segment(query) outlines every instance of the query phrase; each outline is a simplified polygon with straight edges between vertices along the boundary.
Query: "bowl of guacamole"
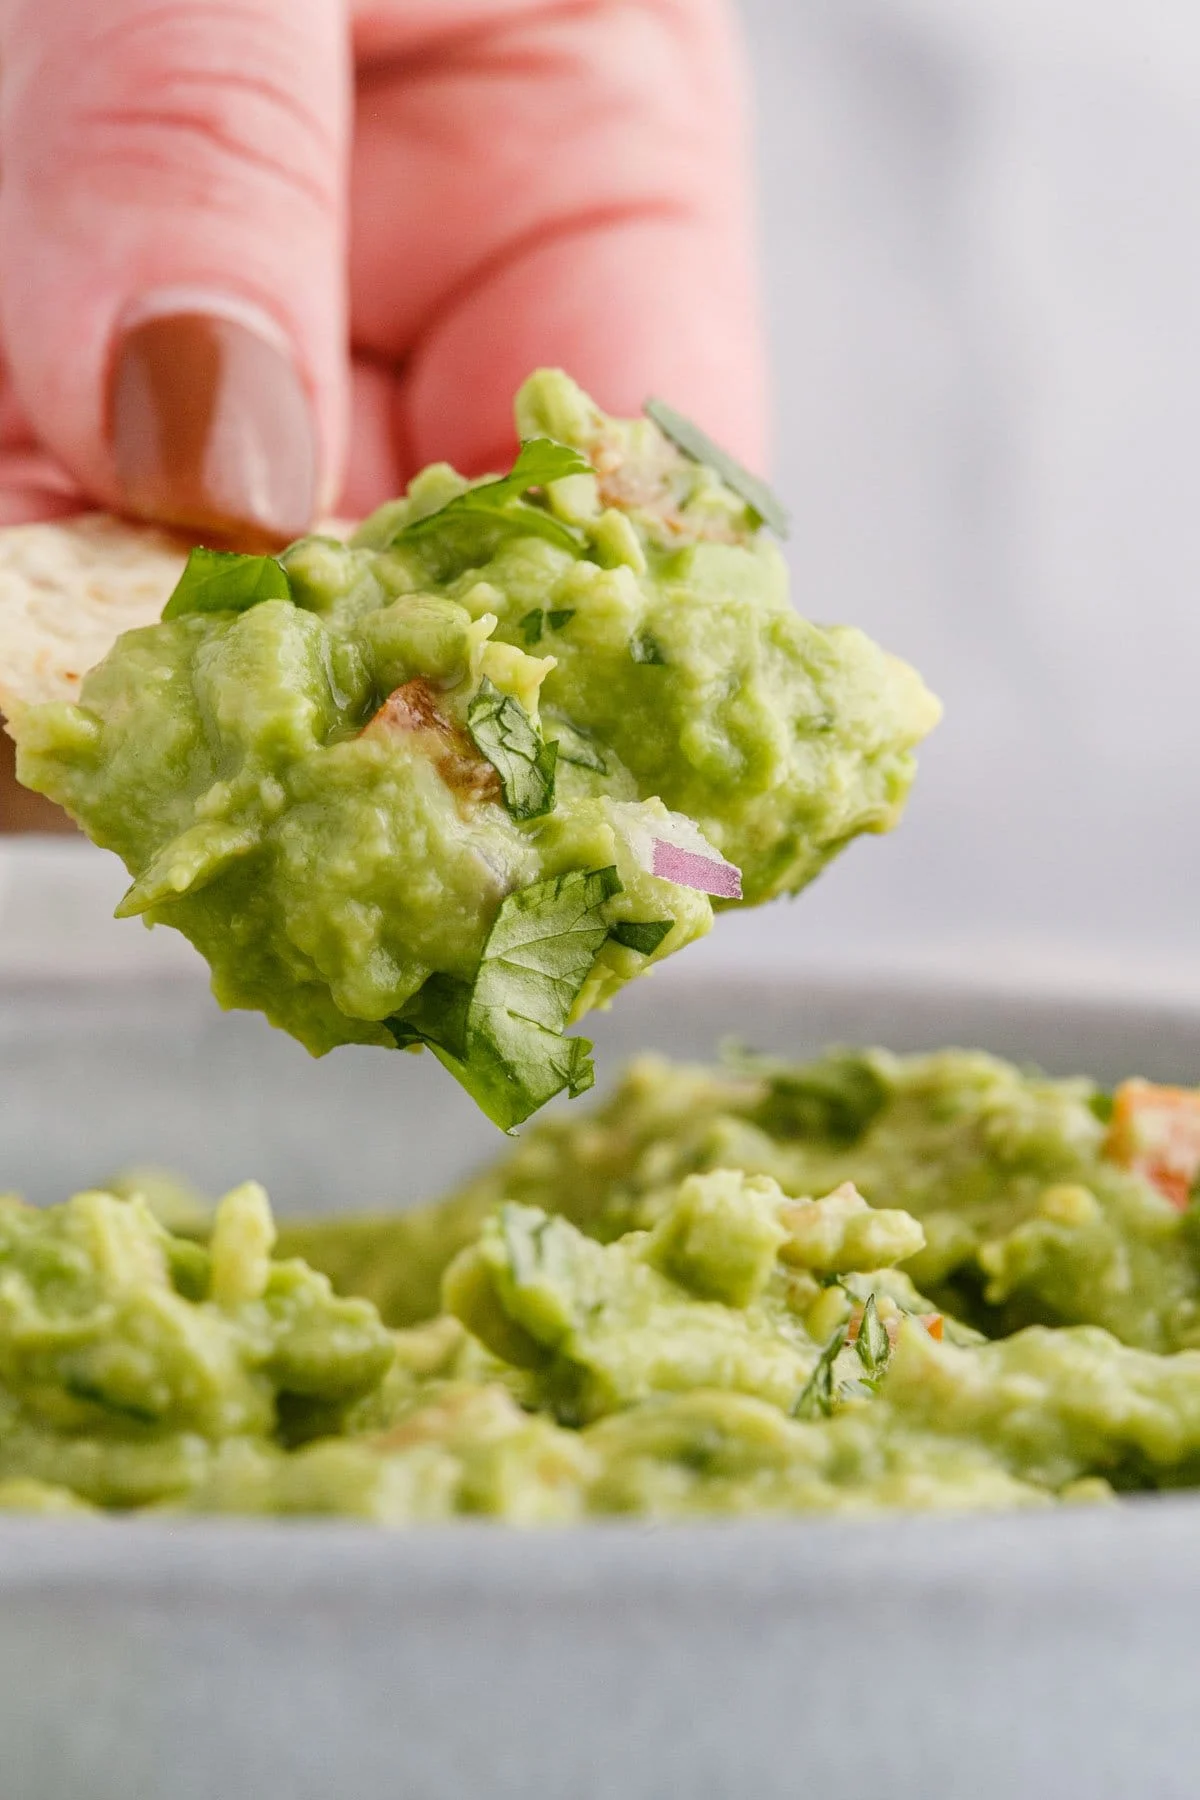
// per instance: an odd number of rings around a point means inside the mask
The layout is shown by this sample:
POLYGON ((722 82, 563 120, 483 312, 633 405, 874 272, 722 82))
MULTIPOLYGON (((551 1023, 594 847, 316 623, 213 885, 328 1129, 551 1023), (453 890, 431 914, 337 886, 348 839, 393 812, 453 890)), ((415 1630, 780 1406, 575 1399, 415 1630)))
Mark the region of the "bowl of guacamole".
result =
POLYGON ((1200 1092, 1135 1076, 1107 1089, 1088 1077, 1053 1077, 981 1050, 835 1047, 809 1059, 728 1048, 715 1065, 645 1053, 629 1064, 602 1105, 555 1113, 455 1190, 412 1209, 278 1219, 261 1181, 243 1180, 211 1204, 169 1172, 132 1164, 47 1207, 14 1193, 0 1200, 0 1510, 348 1516, 399 1529, 466 1518, 549 1525, 628 1515, 654 1519, 1116 1504, 1123 1494, 1200 1485, 1200 1266, 1197 1259, 1200 1092))
POLYGON ((561 1102, 510 1146, 430 1062, 397 1090, 390 1061, 365 1045, 322 1063, 251 1013, 221 1018, 198 973, 148 968, 8 977, 0 1024, 5 1099, 0 1134, 12 1196, 0 1203, 0 1722, 17 1751, 16 1793, 193 1795, 256 1775, 256 1792, 304 1796, 330 1767, 355 1792, 572 1792, 791 1791, 796 1740, 825 1792, 853 1795, 883 1776, 903 1796, 969 1760, 973 1792, 999 1799, 1062 1769, 1113 1795, 1177 1769, 1192 1715, 1176 1700, 1193 1612, 1198 1338, 1190 1169, 1200 1019, 1186 1010, 888 980, 663 976, 632 991, 597 1031, 609 1081, 597 1097, 561 1102), (885 1671, 859 1679, 864 1644, 885 1671))

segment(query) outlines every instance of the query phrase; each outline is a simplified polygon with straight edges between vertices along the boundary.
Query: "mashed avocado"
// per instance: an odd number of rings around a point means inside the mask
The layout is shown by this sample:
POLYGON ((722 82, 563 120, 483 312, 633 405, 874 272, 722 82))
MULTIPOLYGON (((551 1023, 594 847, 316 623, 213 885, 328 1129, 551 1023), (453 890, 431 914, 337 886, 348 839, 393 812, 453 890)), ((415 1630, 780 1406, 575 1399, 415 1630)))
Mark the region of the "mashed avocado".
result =
POLYGON ((61 803, 97 842, 119 853, 134 878, 119 911, 180 928, 208 960, 222 1005, 260 1009, 317 1055, 346 1042, 432 1049, 496 1122, 509 1129, 558 1091, 581 1092, 593 1079, 586 1040, 563 1037, 565 1025, 710 928, 714 904, 756 903, 801 889, 854 836, 894 825, 913 776, 913 748, 936 721, 937 706, 914 673, 853 629, 817 627, 792 611, 783 560, 752 503, 648 420, 609 420, 562 373, 538 373, 516 397, 520 457, 510 475, 474 485, 438 464, 344 542, 310 536, 274 559, 195 551, 160 623, 125 633, 84 682, 79 702, 10 707, 22 781, 61 803))
POLYGON ((1054 1081, 968 1051, 904 1058, 842 1051, 805 1066, 745 1058, 720 1071, 642 1060, 599 1112, 547 1120, 461 1195, 414 1216, 275 1227, 263 1191, 249 1182, 205 1218, 158 1176, 140 1176, 40 1212, 12 1198, 0 1202, 0 1508, 66 1513, 93 1507, 352 1515, 393 1525, 479 1513, 527 1523, 627 1513, 655 1516, 1004 1507, 1107 1498, 1123 1490, 1200 1484, 1200 1302, 1192 1189, 1200 1166, 1200 1093, 1129 1082, 1110 1097, 1085 1080, 1054 1081))

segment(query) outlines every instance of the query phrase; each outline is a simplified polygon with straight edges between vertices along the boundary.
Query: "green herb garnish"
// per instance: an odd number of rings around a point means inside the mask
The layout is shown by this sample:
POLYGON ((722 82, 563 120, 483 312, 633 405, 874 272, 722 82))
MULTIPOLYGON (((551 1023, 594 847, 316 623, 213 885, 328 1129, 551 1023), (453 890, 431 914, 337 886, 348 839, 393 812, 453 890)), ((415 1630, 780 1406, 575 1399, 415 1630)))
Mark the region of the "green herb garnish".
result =
POLYGON ((696 425, 663 401, 651 397, 644 404, 644 412, 673 443, 691 459, 713 470, 728 487, 781 539, 787 539, 790 523, 786 510, 767 484, 747 471, 731 456, 717 445, 696 425))
POLYGON ((84 1378, 68 1375, 64 1381, 64 1389, 73 1398, 85 1403, 94 1405, 119 1418, 145 1425, 160 1425, 161 1414, 131 1402, 122 1401, 108 1394, 97 1384, 84 1378))
POLYGON ((756 1125, 778 1139, 826 1139, 842 1147, 857 1142, 886 1105, 890 1094, 884 1080, 864 1053, 835 1049, 810 1064, 794 1064, 778 1058, 755 1054, 736 1044, 722 1045, 722 1059, 737 1072, 762 1079, 767 1084, 764 1098, 749 1115, 756 1125))
POLYGON ((516 892, 502 902, 472 982, 441 974, 430 977, 415 998, 385 1022, 399 1046, 427 1045, 494 1123, 509 1132, 563 1089, 575 1098, 595 1081, 589 1040, 564 1036, 571 1009, 609 932, 602 908, 622 887, 614 866, 594 871, 573 871, 516 892))
POLYGON ((167 620, 189 614, 228 611, 241 612, 269 599, 292 599, 289 576, 275 557, 264 555, 247 555, 198 547, 191 551, 184 569, 163 610, 162 619, 167 620))
POLYGON ((809 1419, 832 1414, 834 1399, 833 1366, 848 1336, 848 1324, 844 1322, 836 1328, 822 1349, 813 1370, 792 1409, 792 1416, 798 1419, 809 1419))
POLYGON ((882 1373, 890 1356, 890 1340, 879 1315, 875 1296, 872 1291, 865 1304, 855 1345, 859 1358, 869 1376, 876 1376, 882 1373))
POLYGON ((548 611, 540 608, 534 608, 520 619, 519 626, 525 646, 529 648, 541 641, 544 629, 548 627, 554 630, 562 630, 575 615, 575 609, 552 609, 548 611))
POLYGON ((400 528, 391 543, 425 538, 464 518, 484 518, 517 534, 540 536, 578 553, 582 547, 581 536, 542 507, 525 499, 526 493, 571 475, 591 472, 591 464, 576 450, 546 437, 523 441, 510 475, 471 486, 435 511, 400 528))
POLYGON ((554 717, 549 721, 556 730, 559 761, 573 764, 601 774, 607 774, 608 766, 604 755, 590 737, 565 719, 554 717))
POLYGON ((485 676, 467 711, 467 728, 476 746, 500 776, 506 807, 514 819, 525 820, 541 817, 554 808, 557 744, 545 740, 519 702, 502 692, 485 676))
POLYGON ((652 955, 672 929, 674 920, 656 920, 642 922, 622 921, 612 927, 610 934, 614 941, 623 946, 647 956, 652 955))
POLYGON ((1087 1104, 1090 1111, 1099 1122, 1106 1125, 1111 1122, 1114 1109, 1114 1102, 1112 1094, 1098 1090, 1089 1097, 1087 1104))
POLYGON ((652 635, 646 632, 634 633, 630 641, 630 654, 633 661, 639 664, 666 665, 667 659, 660 645, 652 635))

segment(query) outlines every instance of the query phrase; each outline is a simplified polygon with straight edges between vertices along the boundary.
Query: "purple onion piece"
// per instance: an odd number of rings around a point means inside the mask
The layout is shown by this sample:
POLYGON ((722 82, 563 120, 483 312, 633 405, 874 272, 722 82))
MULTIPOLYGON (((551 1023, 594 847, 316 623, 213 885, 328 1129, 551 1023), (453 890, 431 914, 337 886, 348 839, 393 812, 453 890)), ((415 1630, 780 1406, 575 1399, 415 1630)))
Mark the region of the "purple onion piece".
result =
POLYGON ((742 895, 741 872, 736 866, 721 859, 682 849, 662 839, 654 838, 652 872, 656 877, 718 897, 728 899, 740 899, 742 895))

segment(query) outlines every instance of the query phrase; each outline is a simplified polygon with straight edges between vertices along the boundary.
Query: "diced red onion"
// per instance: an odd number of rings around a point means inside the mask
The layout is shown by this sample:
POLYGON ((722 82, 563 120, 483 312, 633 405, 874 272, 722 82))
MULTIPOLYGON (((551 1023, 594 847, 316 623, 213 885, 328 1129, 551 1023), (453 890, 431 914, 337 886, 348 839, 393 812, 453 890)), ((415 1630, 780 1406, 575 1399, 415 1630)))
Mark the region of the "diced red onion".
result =
POLYGON ((656 877, 715 896, 727 899, 740 899, 742 895, 741 872, 736 866, 719 858, 707 856, 681 848, 661 838, 653 838, 652 874, 656 877))

